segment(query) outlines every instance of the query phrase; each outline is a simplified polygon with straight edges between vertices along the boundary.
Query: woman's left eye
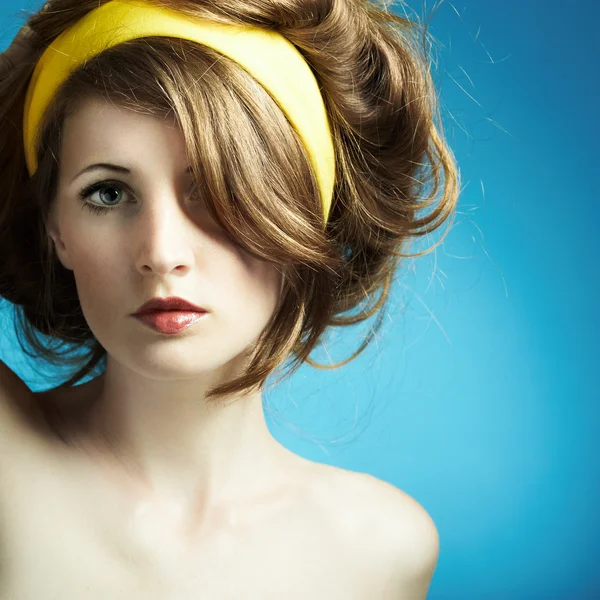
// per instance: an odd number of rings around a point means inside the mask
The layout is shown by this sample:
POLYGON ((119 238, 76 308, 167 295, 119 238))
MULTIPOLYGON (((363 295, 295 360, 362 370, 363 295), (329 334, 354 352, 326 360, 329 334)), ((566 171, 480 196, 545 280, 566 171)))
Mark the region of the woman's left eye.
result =
MULTIPOLYGON (((80 199, 82 202, 82 208, 86 208, 92 212, 99 214, 105 214, 122 204, 121 202, 111 205, 101 205, 89 202, 86 200, 96 192, 107 190, 116 190, 121 191, 125 188, 122 184, 110 181, 101 181, 90 185, 81 190, 79 194, 80 199)), ((197 187, 195 184, 192 191, 197 193, 197 187)), ((112 201, 114 201, 118 198, 113 198, 112 201)))

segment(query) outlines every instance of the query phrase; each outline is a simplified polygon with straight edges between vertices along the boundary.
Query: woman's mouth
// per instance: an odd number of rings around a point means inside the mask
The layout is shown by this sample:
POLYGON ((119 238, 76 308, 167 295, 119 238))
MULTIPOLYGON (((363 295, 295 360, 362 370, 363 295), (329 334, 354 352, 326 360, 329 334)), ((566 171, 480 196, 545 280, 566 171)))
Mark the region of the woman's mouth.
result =
POLYGON ((178 310, 161 310, 149 312, 143 314, 135 315, 136 319, 159 333, 168 334, 176 334, 193 325, 202 319, 208 312, 201 312, 178 310))

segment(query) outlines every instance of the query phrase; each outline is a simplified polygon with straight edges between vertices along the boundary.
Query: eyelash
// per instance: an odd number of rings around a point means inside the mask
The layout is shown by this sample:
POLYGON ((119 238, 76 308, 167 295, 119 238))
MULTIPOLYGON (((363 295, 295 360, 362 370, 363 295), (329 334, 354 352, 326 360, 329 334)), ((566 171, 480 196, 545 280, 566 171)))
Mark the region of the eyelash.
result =
POLYGON ((128 187, 120 182, 109 180, 104 180, 92 184, 82 189, 79 193, 79 197, 82 203, 82 209, 84 208, 96 214, 105 214, 119 207, 121 205, 119 204, 112 206, 101 206, 87 201, 87 198, 97 191, 109 188, 115 188, 121 190, 128 189, 128 187))

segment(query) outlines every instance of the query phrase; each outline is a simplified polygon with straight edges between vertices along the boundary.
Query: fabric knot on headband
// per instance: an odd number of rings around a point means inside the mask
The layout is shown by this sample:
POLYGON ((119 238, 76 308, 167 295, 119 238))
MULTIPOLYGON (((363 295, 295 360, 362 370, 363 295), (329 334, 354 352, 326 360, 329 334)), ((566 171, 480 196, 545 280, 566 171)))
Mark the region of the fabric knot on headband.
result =
POLYGON ((262 85, 277 103, 301 138, 308 154, 320 190, 325 224, 328 220, 332 201, 335 175, 335 152, 327 114, 318 83, 309 65, 295 46, 279 33, 255 27, 223 24, 187 16, 172 9, 158 6, 144 0, 113 0, 93 10, 55 39, 42 55, 35 68, 26 95, 23 124, 25 155, 28 170, 31 176, 38 170, 35 151, 36 137, 44 111, 51 101, 59 87, 75 69, 103 51, 126 41, 151 36, 174 37, 194 41, 212 48, 238 63, 262 85))

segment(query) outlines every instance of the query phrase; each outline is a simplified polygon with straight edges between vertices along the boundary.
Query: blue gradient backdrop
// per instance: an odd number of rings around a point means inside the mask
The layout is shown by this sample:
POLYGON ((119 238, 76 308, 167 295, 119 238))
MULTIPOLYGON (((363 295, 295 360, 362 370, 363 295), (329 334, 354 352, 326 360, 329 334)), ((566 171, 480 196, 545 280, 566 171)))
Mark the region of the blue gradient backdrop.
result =
MULTIPOLYGON (((373 474, 392 483, 422 503, 437 525, 441 543, 440 557, 428 596, 431 600, 522 599, 600 599, 599 481, 598 334, 598 233, 597 143, 600 133, 597 111, 599 84, 597 23, 600 12, 597 2, 524 1, 483 2, 441 3, 429 28, 434 37, 435 77, 440 92, 445 130, 462 170, 463 187, 457 218, 443 244, 427 256, 406 263, 395 286, 389 314, 377 343, 353 362, 337 371, 319 371, 306 366, 289 382, 266 394, 265 405, 273 433, 288 447, 311 459, 373 474)), ((57 384, 57 373, 21 355, 12 333, 10 309, 4 304, 0 356, 36 390, 57 384)), ((36 9, 40 3, 3 1, 0 48, 5 48, 21 26, 21 9, 36 9)), ((343 360, 356 348, 363 326, 329 336, 328 351, 334 360, 343 360)), ((430 14, 435 5, 413 1, 409 5, 417 15, 430 14)), ((414 251, 429 247, 439 236, 415 246, 414 251)), ((327 362, 327 353, 318 351, 314 358, 327 362)))

